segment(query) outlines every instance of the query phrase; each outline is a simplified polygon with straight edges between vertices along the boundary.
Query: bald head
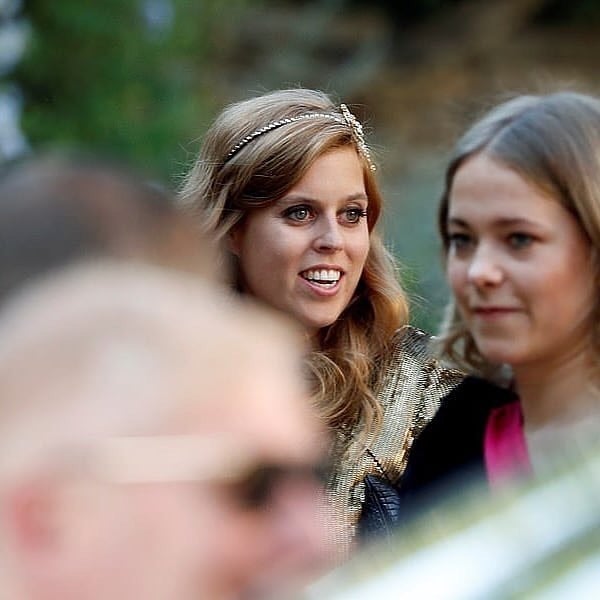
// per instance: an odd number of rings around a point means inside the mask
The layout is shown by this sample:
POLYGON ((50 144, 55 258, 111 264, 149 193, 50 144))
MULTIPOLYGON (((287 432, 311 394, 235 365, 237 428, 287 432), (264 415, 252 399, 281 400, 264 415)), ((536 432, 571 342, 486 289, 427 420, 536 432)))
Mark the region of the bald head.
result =
MULTIPOLYGON (((201 413, 214 419, 213 428, 247 402, 240 385, 259 387, 281 372, 293 387, 296 400, 303 395, 294 365, 298 358, 291 332, 257 309, 242 306, 202 282, 152 267, 102 263, 74 268, 60 276, 31 287, 15 299, 0 316, 0 466, 39 456, 48 458, 48 448, 107 436, 143 434, 161 428, 186 429, 185 418, 177 425, 176 415, 201 413)), ((256 410, 270 417, 269 394, 255 394, 256 410)), ((303 405, 292 401, 287 410, 307 425, 309 417, 294 407, 303 405)))
POLYGON ((94 600, 102 598, 143 598, 147 600, 227 599, 241 597, 272 569, 280 574, 272 580, 287 581, 287 568, 315 560, 322 529, 315 526, 319 489, 309 472, 321 453, 319 433, 299 374, 300 354, 295 333, 261 309, 243 305, 203 282, 156 267, 106 263, 76 266, 49 280, 39 281, 11 299, 0 312, 0 585, 14 599, 53 600, 94 600))

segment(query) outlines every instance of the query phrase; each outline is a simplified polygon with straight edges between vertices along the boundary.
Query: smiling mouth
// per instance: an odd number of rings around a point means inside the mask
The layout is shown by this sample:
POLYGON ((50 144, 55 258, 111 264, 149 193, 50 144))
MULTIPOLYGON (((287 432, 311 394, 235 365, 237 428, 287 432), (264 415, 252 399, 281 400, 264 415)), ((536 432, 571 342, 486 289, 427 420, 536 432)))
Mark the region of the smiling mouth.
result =
POLYGON ((491 316, 502 315, 516 312, 516 309, 512 308, 494 307, 481 307, 479 308, 475 308, 472 312, 477 315, 484 316, 491 316))
POLYGON ((342 272, 336 269, 310 269, 300 273, 300 276, 304 279, 310 282, 326 288, 330 288, 335 286, 338 283, 342 276, 342 272))

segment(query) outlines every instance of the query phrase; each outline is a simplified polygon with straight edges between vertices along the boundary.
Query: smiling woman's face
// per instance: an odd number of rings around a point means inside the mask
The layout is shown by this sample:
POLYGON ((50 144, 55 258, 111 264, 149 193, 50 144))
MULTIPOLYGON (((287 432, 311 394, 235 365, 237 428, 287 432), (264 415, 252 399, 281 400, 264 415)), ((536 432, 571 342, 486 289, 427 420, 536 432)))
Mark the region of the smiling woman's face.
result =
POLYGON ((576 220, 560 203, 531 184, 516 172, 481 153, 469 159, 457 170, 450 193, 447 226, 449 245, 447 260, 447 276, 461 314, 481 354, 492 363, 507 363, 516 368, 534 364, 551 365, 581 346, 589 339, 590 314, 595 303, 594 280, 590 243, 576 220))
POLYGON ((345 147, 327 152, 315 160, 302 179, 284 197, 268 206, 250 211, 241 224, 231 233, 231 250, 237 255, 245 292, 292 316, 312 333, 333 323, 348 305, 361 277, 370 246, 369 233, 366 214, 368 204, 361 163, 353 147, 345 147))

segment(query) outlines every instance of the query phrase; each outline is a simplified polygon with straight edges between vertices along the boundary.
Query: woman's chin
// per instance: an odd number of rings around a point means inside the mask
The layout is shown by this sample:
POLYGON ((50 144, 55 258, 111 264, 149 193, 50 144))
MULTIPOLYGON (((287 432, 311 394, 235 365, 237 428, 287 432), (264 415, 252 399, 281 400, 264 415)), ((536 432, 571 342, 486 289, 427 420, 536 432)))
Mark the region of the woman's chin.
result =
POLYGON ((499 365, 501 364, 512 365, 519 361, 518 353, 515 352, 514 346, 511 347, 510 343, 506 344, 493 344, 477 343, 478 350, 482 357, 489 363, 499 365))
POLYGON ((302 326, 310 333, 315 333, 322 329, 335 323, 339 318, 340 314, 336 313, 335 314, 313 315, 305 315, 297 317, 302 326))

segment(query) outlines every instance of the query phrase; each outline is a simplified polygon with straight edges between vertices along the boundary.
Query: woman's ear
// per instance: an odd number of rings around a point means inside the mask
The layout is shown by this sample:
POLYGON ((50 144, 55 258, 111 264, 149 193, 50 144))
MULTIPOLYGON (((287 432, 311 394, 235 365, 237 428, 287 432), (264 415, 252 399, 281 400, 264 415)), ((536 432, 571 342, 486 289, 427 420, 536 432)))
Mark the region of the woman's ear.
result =
POLYGON ((226 242, 226 247, 234 256, 239 257, 240 253, 240 249, 243 235, 242 225, 237 224, 231 228, 227 235, 226 242))

